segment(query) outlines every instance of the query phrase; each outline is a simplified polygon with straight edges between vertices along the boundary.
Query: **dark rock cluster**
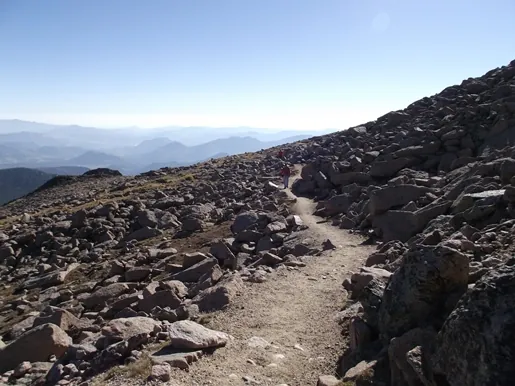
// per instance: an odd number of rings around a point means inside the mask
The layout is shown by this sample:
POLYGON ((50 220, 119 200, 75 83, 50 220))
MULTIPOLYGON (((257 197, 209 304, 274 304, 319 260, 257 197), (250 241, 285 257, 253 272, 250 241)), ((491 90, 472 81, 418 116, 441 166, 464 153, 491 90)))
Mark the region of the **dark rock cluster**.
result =
POLYGON ((354 380, 359 385, 370 384, 370 373, 376 373, 375 384, 406 385, 509 385, 513 383, 515 346, 511 338, 515 317, 512 299, 515 294, 513 258, 515 215, 515 61, 506 66, 495 69, 482 76, 445 89, 439 94, 419 100, 401 111, 392 112, 376 120, 340 133, 292 145, 290 151, 295 162, 307 163, 293 189, 297 194, 312 197, 318 201, 317 214, 331 220, 335 226, 364 234, 379 244, 376 252, 369 257, 364 268, 343 283, 350 294, 355 312, 345 319, 350 325, 352 347, 342 361, 343 380, 354 380))

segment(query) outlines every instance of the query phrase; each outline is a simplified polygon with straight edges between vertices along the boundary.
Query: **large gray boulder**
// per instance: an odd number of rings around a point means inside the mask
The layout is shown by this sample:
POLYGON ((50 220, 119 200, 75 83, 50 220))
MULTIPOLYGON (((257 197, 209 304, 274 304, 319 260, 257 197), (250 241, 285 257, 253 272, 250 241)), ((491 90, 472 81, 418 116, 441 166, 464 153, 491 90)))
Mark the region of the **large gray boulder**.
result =
POLYGON ((114 319, 108 322, 102 329, 102 335, 107 337, 109 340, 114 342, 128 339, 139 334, 149 334, 153 332, 155 328, 162 323, 147 317, 137 316, 135 317, 114 319))
POLYGON ((183 282, 197 282, 201 277, 212 269, 216 265, 218 265, 218 261, 214 258, 207 258, 171 276, 171 280, 177 280, 183 282))
POLYGON ((244 288, 243 280, 237 275, 233 275, 223 280, 216 285, 201 292, 193 298, 192 302, 199 307, 200 312, 208 312, 222 309, 229 305, 244 288))
POLYGON ((372 215, 379 214, 384 212, 391 208, 405 205, 412 201, 415 201, 423 195, 432 190, 428 188, 421 186, 405 184, 405 185, 390 186, 373 191, 370 195, 369 210, 372 215))
POLYGON ((435 247, 419 245, 405 254, 399 268, 391 276, 383 296, 379 312, 379 329, 382 340, 387 343, 393 338, 399 336, 412 329, 418 327, 433 326, 438 327, 450 313, 461 295, 467 290, 469 266, 469 260, 467 256, 451 248, 439 245, 435 247))
POLYGON ((377 161, 373 163, 371 167, 370 174, 372 177, 383 178, 390 177, 394 176, 397 172, 406 167, 411 163, 412 163, 412 159, 408 158, 399 158, 395 159, 382 161, 377 161))
POLYGON ((258 222, 260 216, 256 212, 252 211, 248 211, 240 214, 236 218, 231 226, 231 230, 235 235, 247 229, 258 222))
POLYGON ((115 283, 102 287, 83 299, 83 303, 86 308, 100 307, 106 302, 112 299, 116 299, 121 295, 129 291, 128 285, 124 283, 115 283))
POLYGON ((475 285, 460 301, 453 312, 447 319, 437 337, 436 350, 432 357, 433 367, 436 376, 444 377, 449 385, 456 386, 514 385, 515 375, 515 261, 511 259, 510 266, 504 266, 483 276, 475 285))
POLYGON ((30 330, 8 345, 0 351, 0 373, 3 373, 14 368, 21 363, 25 361, 32 362, 47 362, 52 355, 59 357, 63 355, 72 343, 72 338, 65 333, 61 328, 53 324, 44 324, 30 330))
POLYGON ((410 238, 423 230, 431 220, 447 212, 452 203, 451 201, 438 199, 422 208, 412 212, 404 210, 388 210, 387 212, 374 216, 372 220, 372 226, 379 231, 382 237, 383 241, 389 241, 398 240, 404 242, 408 241, 410 238))
POLYGON ((392 273, 381 268, 371 267, 362 267, 359 271, 352 274, 350 280, 350 285, 348 285, 346 289, 352 292, 351 298, 355 299, 358 298, 362 290, 374 279, 382 281, 385 283, 387 283, 392 273))
POLYGON ((328 216, 332 216, 341 213, 346 213, 354 201, 350 195, 346 194, 342 194, 333 197, 328 200, 325 204, 325 214, 328 216))

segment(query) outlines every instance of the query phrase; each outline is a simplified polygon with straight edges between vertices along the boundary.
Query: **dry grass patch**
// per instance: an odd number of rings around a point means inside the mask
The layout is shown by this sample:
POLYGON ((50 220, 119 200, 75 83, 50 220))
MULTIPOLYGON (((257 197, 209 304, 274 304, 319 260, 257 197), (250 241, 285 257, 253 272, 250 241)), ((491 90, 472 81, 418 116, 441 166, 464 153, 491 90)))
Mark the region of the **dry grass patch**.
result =
POLYGON ((193 181, 195 180, 195 176, 193 174, 189 173, 187 174, 186 174, 180 177, 179 179, 183 181, 193 181))
POLYGON ((144 354, 143 356, 136 361, 127 365, 121 366, 116 366, 111 368, 105 373, 101 375, 92 381, 91 386, 98 386, 105 385, 109 381, 115 379, 127 379, 143 381, 147 379, 150 376, 152 367, 152 362, 148 354, 144 354))

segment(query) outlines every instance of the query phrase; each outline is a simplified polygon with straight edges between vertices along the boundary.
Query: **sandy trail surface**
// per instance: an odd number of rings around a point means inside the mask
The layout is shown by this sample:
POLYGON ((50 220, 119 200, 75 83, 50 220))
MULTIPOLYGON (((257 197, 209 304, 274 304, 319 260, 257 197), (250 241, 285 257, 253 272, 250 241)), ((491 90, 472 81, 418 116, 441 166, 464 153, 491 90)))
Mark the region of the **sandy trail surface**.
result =
POLYGON ((189 373, 175 371, 171 385, 284 385, 295 386, 316 385, 319 375, 335 373, 339 356, 343 353, 343 348, 346 337, 341 335, 341 328, 335 319, 345 302, 341 284, 351 271, 357 270, 372 251, 372 247, 361 245, 363 239, 322 222, 320 218, 312 215, 315 205, 310 199, 297 197, 287 188, 288 197, 296 200, 293 209, 309 227, 303 234, 320 244, 329 238, 338 248, 306 261, 307 267, 276 270, 265 283, 249 284, 244 293, 226 310, 214 313, 208 327, 229 333, 235 339, 227 346, 193 364, 189 373))

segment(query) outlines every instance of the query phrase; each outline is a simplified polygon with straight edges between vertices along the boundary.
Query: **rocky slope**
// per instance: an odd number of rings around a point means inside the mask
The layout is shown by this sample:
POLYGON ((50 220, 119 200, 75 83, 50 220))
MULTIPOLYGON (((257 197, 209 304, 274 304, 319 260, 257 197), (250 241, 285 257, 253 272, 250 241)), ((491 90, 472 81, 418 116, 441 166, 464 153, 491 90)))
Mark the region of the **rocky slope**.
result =
MULTIPOLYGON (((206 351, 225 345, 231 338, 201 325, 206 313, 228 307, 249 282, 261 282, 277 267, 302 267, 304 257, 318 255, 323 248, 302 238, 303 222, 291 212, 291 200, 274 182, 282 163, 272 150, 219 159, 189 167, 159 170, 128 178, 108 170, 90 171, 85 176, 53 179, 33 194, 0 208, 0 334, 7 346, 0 350, 0 372, 5 382, 24 384, 79 384, 114 365, 150 360, 153 379, 168 380, 171 366, 186 369, 206 351), (145 357, 149 347, 170 343, 172 351, 164 357, 145 357)), ((335 226, 364 234, 377 246, 362 269, 342 284, 349 291, 348 308, 339 315, 345 333, 350 333, 350 345, 341 362, 342 379, 361 385, 509 385, 512 377, 513 285, 512 234, 515 193, 515 155, 512 146, 515 130, 515 63, 491 71, 480 78, 470 79, 377 120, 343 132, 314 138, 285 146, 288 161, 305 166, 292 191, 317 201, 316 214, 327 218, 335 226)), ((335 381, 324 377, 321 385, 335 381)))
MULTIPOLYGON (((263 154, 216 160, 189 168, 165 169, 133 178, 124 177, 111 170, 93 170, 80 177, 55 177, 35 192, 0 209, 1 226, 0 267, 1 282, 0 333, 7 346, 0 353, 0 370, 10 382, 32 382, 51 366, 50 373, 41 377, 49 383, 86 379, 115 364, 137 360, 141 346, 169 340, 168 335, 180 320, 198 320, 199 314, 223 308, 242 290, 244 281, 257 282, 265 279, 270 269, 280 264, 294 267, 302 264, 298 257, 318 253, 318 248, 296 238, 303 226, 299 218, 290 214, 286 195, 265 176, 277 176, 281 161, 263 154), (61 359, 53 364, 46 362, 51 355, 61 359), (27 353, 28 342, 39 348, 27 353)), ((179 345, 177 349, 207 349, 213 346, 208 332, 206 340, 190 348, 179 345)), ((201 326, 192 325, 186 339, 196 339, 201 326)), ((182 367, 189 359, 172 360, 176 367, 182 367)))
POLYGON ((341 363, 344 380, 352 380, 361 385, 369 384, 371 375, 375 373, 376 381, 394 385, 511 385, 515 371, 511 364, 515 351, 511 338, 515 317, 512 300, 514 295, 513 240, 515 189, 515 62, 494 70, 479 78, 465 80, 461 85, 449 87, 437 95, 417 101, 404 110, 390 113, 374 121, 338 134, 292 145, 290 152, 295 161, 307 163, 293 189, 297 194, 313 197, 318 201, 317 213, 331 220, 334 225, 366 234, 373 240, 382 241, 361 270, 343 283, 350 295, 355 312, 348 313, 352 346, 341 363))

